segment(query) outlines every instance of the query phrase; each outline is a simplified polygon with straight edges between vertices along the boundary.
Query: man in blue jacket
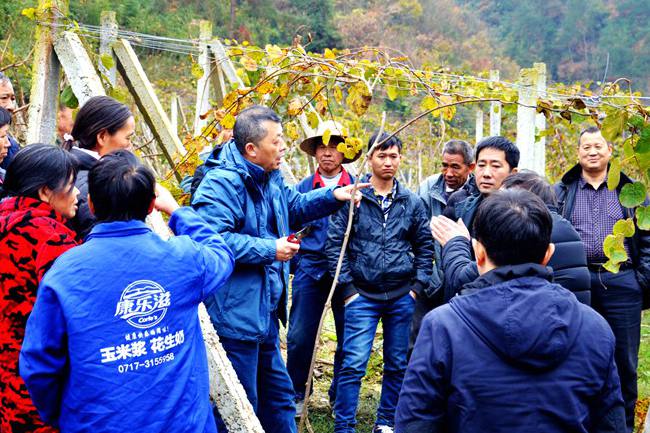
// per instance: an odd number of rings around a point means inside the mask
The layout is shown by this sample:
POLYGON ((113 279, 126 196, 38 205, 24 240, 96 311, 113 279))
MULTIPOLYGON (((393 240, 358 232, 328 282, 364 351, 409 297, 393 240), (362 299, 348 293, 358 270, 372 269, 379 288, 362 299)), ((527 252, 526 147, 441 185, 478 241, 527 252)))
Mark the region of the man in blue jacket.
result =
POLYGON ((296 431, 293 387, 280 352, 279 320, 286 324, 287 292, 289 281, 289 262, 299 250, 299 244, 289 242, 290 229, 323 217, 339 209, 343 201, 352 199, 352 186, 336 188, 322 188, 303 194, 285 185, 279 169, 286 146, 284 141, 281 120, 273 110, 260 106, 252 106, 239 113, 233 131, 233 140, 224 145, 216 161, 205 175, 194 195, 192 205, 222 236, 234 254, 236 262, 233 274, 224 287, 206 300, 206 307, 224 348, 265 431, 288 433, 296 431))
MULTIPOLYGON (((332 277, 329 273, 325 245, 328 227, 328 217, 310 222, 311 231, 302 241, 299 252, 294 259, 295 267, 292 283, 292 298, 287 339, 287 369, 292 381, 296 397, 298 416, 302 411, 302 403, 305 397, 305 390, 318 326, 332 283, 332 277)), ((318 164, 315 173, 302 180, 296 187, 299 192, 306 193, 319 188, 337 186, 345 186, 354 182, 354 178, 346 171, 342 164, 354 162, 360 155, 361 150, 351 159, 346 158, 343 153, 337 150, 337 144, 344 142, 345 138, 342 125, 333 121, 323 121, 319 126, 315 136, 306 138, 299 147, 306 153, 316 158, 318 164), (323 143, 323 136, 329 130, 330 136, 327 145, 323 143)), ((335 322, 337 346, 334 358, 333 377, 329 391, 330 403, 334 404, 337 376, 341 362, 341 350, 343 342, 343 321, 344 317, 343 300, 340 291, 336 291, 331 304, 335 322)))
MULTIPOLYGON (((401 140, 384 132, 378 139, 379 144, 368 157, 372 172, 368 179, 372 187, 364 191, 360 207, 355 213, 354 223, 338 280, 345 302, 343 358, 337 384, 335 409, 335 433, 351 433, 355 431, 357 406, 361 383, 371 351, 378 323, 382 321, 384 342, 383 347, 384 371, 381 396, 375 424, 375 431, 385 433, 392 431, 397 400, 407 362, 408 337, 416 296, 422 296, 424 288, 429 282, 432 270, 433 243, 423 202, 417 195, 411 192, 395 178, 401 158, 401 140)), ((348 219, 349 207, 345 206, 331 218, 326 249, 331 274, 335 273, 348 219)), ((376 142, 378 132, 369 140, 369 148, 376 142)))
POLYGON ((551 242, 552 218, 545 204, 532 192, 517 189, 493 193, 479 207, 475 217, 473 246, 480 277, 466 287, 471 293, 455 297, 449 303, 434 310, 425 317, 405 377, 397 408, 396 433, 445 432, 483 432, 504 433, 533 431, 549 433, 590 432, 625 432, 625 416, 618 374, 614 360, 614 336, 606 321, 589 307, 582 304, 567 290, 552 282, 552 271, 545 266, 554 252, 551 242))
POLYGON ((161 188, 156 199, 154 175, 129 152, 120 151, 103 157, 89 172, 89 203, 99 222, 86 238, 86 242, 59 257, 41 282, 36 303, 28 321, 20 358, 20 372, 35 405, 45 422, 59 427, 64 432, 161 432, 216 433, 216 426, 209 400, 209 381, 206 353, 197 313, 199 303, 221 287, 230 275, 234 264, 233 256, 220 235, 190 208, 180 208, 168 192, 161 188), (155 207, 171 215, 169 225, 178 236, 165 242, 144 224, 144 218, 155 207))

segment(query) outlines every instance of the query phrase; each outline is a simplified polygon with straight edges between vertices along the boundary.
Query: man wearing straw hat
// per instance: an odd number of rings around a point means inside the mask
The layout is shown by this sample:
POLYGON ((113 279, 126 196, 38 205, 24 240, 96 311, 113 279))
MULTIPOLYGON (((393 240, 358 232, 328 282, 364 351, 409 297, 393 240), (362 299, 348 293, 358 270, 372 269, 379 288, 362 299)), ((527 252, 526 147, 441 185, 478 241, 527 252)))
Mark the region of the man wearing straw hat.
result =
MULTIPOLYGON (((312 222, 310 233, 302 239, 300 251, 294 260, 295 269, 292 285, 292 299, 287 340, 287 367, 296 395, 297 415, 301 414, 305 391, 317 329, 332 283, 332 278, 328 271, 327 257, 324 252, 325 242, 327 238, 328 218, 326 217, 312 222)), ((361 150, 351 159, 345 157, 343 153, 337 150, 337 145, 345 141, 345 135, 341 124, 334 121, 325 121, 320 123, 315 135, 307 138, 300 144, 300 149, 317 160, 318 165, 315 172, 301 181, 296 188, 299 192, 304 193, 323 187, 344 186, 351 184, 354 180, 341 164, 354 162, 361 154, 361 150), (325 144, 322 136, 330 134, 329 140, 325 144)), ((341 348, 343 341, 343 300, 337 290, 332 300, 332 310, 334 315, 337 340, 337 347, 334 359, 334 376, 329 391, 330 403, 335 401, 336 380, 341 361, 341 348)))

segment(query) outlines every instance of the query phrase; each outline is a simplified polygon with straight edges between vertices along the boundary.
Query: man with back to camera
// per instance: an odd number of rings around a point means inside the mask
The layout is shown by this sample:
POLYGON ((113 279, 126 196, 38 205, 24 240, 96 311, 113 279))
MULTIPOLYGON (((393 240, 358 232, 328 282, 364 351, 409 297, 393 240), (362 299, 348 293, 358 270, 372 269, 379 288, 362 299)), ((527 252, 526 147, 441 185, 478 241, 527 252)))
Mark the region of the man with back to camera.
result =
POLYGON ((34 308, 28 321, 20 358, 20 372, 35 405, 44 421, 66 432, 217 432, 216 426, 209 400, 209 380, 205 346, 198 318, 198 305, 210 294, 221 289, 233 269, 234 261, 232 254, 220 235, 189 207, 180 208, 168 191, 159 188, 157 198, 154 174, 127 151, 118 151, 102 157, 89 172, 89 203, 98 221, 82 245, 72 249, 58 258, 41 282, 34 308), (177 235, 166 242, 145 225, 144 220, 154 207, 171 215, 169 226, 177 235))
MULTIPOLYGON (((382 320, 384 342, 383 347, 384 364, 381 395, 373 432, 391 433, 394 423, 395 407, 407 362, 408 338, 415 300, 430 281, 432 269, 433 241, 428 226, 428 220, 422 200, 396 180, 396 175, 401 159, 402 141, 384 132, 378 139, 378 131, 368 141, 369 150, 376 142, 380 144, 370 153, 368 161, 372 173, 365 179, 373 186, 364 191, 360 206, 354 215, 354 222, 338 280, 345 300, 344 336, 342 365, 339 373, 336 392, 334 432, 339 433, 354 433, 356 424, 356 415, 362 378, 365 374, 378 324, 382 320)), ((347 225, 349 207, 343 206, 330 220, 326 250, 331 275, 335 273, 347 225)))
POLYGON ((589 307, 582 304, 567 290, 552 282, 551 269, 546 266, 555 249, 551 242, 552 218, 545 204, 532 192, 517 189, 493 193, 480 204, 474 219, 474 238, 472 242, 480 277, 465 287, 472 293, 454 297, 449 303, 434 310, 425 317, 405 377, 397 409, 395 433, 446 432, 508 432, 535 431, 552 433, 587 432, 625 432, 625 415, 614 355, 614 336, 605 320, 589 307))
MULTIPOLYGON (((451 140, 445 143, 442 153, 441 173, 430 176, 419 186, 417 193, 424 201, 429 219, 434 216, 438 216, 442 214, 451 195, 460 190, 464 190, 469 196, 478 194, 473 172, 475 167, 474 153, 469 143, 462 140, 451 140)), ((419 330, 422 319, 426 313, 443 303, 443 281, 441 261, 441 246, 437 241, 434 245, 434 259, 433 270, 430 284, 426 286, 421 297, 417 298, 410 331, 409 340, 409 352, 411 351, 419 330)))
MULTIPOLYGON (((311 231, 302 241, 299 252, 294 259, 296 268, 292 282, 292 300, 287 337, 287 369, 292 381, 296 395, 297 415, 301 414, 317 329, 332 283, 332 277, 328 271, 327 257, 324 251, 328 227, 328 217, 310 222, 311 231)), ((345 186, 354 182, 354 178, 346 171, 342 164, 354 162, 361 154, 361 150, 351 159, 346 158, 337 148, 337 144, 345 141, 343 126, 335 121, 322 121, 314 136, 306 138, 300 145, 301 150, 316 159, 318 163, 315 173, 302 180, 296 187, 297 192, 305 193, 322 187, 345 186), (327 130, 330 134, 328 145, 324 144, 323 137, 327 130)), ((328 392, 330 404, 334 406, 337 377, 340 367, 342 354, 344 309, 341 291, 337 290, 333 296, 331 305, 335 322, 337 345, 334 357, 333 378, 328 392)))
POLYGON ((591 276, 591 291, 592 307, 608 321, 616 338, 616 361, 621 381, 621 386, 626 407, 627 431, 633 431, 637 391, 637 374, 643 293, 650 285, 650 233, 636 227, 633 238, 625 238, 624 244, 628 260, 621 264, 620 271, 616 274, 610 272, 602 266, 607 260, 603 248, 604 239, 612 230, 617 220, 635 217, 635 209, 623 207, 619 200, 619 194, 624 185, 632 183, 631 179, 622 172, 616 190, 610 191, 607 187, 608 169, 613 150, 611 144, 606 141, 597 127, 590 127, 581 132, 578 142, 578 163, 566 173, 555 187, 560 213, 572 223, 582 239, 591 276))
MULTIPOLYGON (((235 270, 223 289, 206 299, 206 307, 224 348, 266 433, 289 433, 296 432, 294 394, 293 387, 280 351, 279 322, 286 324, 287 295, 289 282, 289 262, 301 247, 289 240, 290 229, 327 215, 339 209, 343 201, 352 200, 353 186, 322 188, 303 194, 285 185, 279 169, 286 147, 280 118, 272 109, 261 106, 251 106, 238 114, 233 131, 233 140, 224 145, 215 161, 206 164, 209 168, 194 194, 191 206, 223 236, 236 258, 235 270)), ((226 430, 222 422, 218 419, 219 430, 226 430)), ((361 196, 358 191, 354 198, 357 202, 361 196)))

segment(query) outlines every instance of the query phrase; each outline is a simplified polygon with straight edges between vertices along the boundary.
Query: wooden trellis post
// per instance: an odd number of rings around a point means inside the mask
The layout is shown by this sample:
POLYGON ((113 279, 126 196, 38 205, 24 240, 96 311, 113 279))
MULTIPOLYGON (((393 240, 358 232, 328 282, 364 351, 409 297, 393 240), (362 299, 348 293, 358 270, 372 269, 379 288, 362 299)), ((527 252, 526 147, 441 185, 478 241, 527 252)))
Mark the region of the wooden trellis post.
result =
MULTIPOLYGON (((502 106, 500 102, 495 101, 490 103, 490 136, 496 136, 501 135, 501 110, 502 106)), ((500 78, 499 77, 500 75, 499 70, 490 70, 490 81, 498 82, 500 78)))
POLYGON ((102 11, 100 17, 100 24, 101 28, 100 33, 100 48, 99 50, 100 56, 110 56, 113 60, 113 64, 111 68, 106 68, 100 58, 98 66, 100 72, 105 75, 112 87, 115 87, 117 82, 115 59, 111 46, 117 40, 118 28, 115 11, 102 11))
POLYGON ((60 14, 67 15, 68 9, 68 0, 38 0, 38 12, 41 22, 36 27, 34 54, 32 69, 32 84, 30 94, 30 103, 28 111, 28 125, 26 135, 27 143, 49 143, 54 140, 56 129, 56 119, 59 90, 59 79, 61 66, 53 50, 53 41, 57 30, 46 23, 58 24, 60 14))
POLYGON ((521 155, 519 167, 532 170, 535 170, 534 159, 535 123, 536 119, 536 79, 537 71, 533 68, 521 70, 518 84, 520 85, 517 112, 517 136, 516 143, 520 151, 521 155))
POLYGON ((194 136, 201 135, 203 129, 207 124, 207 119, 201 119, 201 115, 205 113, 211 108, 210 104, 211 92, 211 85, 210 87, 212 72, 210 54, 208 43, 212 38, 212 23, 202 19, 199 24, 200 30, 199 44, 201 51, 197 62, 203 71, 203 75, 197 81, 197 87, 194 126, 194 136))
MULTIPOLYGON (((545 176, 546 137, 541 137, 534 145, 533 150, 533 169, 542 176, 545 176)), ((537 72, 535 86, 538 99, 546 97, 546 80, 547 78, 546 63, 534 63, 534 68, 537 72)), ((546 117, 541 113, 537 113, 535 120, 535 126, 536 132, 540 132, 546 129, 546 117)))
POLYGON ((482 110, 476 110, 475 131, 475 142, 477 143, 483 139, 484 135, 484 114, 482 110))

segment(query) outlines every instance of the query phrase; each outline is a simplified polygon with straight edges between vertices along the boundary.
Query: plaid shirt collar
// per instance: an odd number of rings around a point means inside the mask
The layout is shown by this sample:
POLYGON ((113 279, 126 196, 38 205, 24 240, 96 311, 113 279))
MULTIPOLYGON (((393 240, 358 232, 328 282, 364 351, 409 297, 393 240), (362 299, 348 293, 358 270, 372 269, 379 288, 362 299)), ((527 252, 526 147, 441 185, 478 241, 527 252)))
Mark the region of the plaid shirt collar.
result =
POLYGON ((384 196, 376 192, 373 187, 372 191, 379 205, 382 209, 385 215, 390 207, 396 195, 398 182, 396 178, 393 179, 393 184, 392 188, 390 192, 384 196))
POLYGON ((586 181, 582 175, 579 177, 578 186, 580 189, 584 189, 588 187, 590 187, 596 190, 601 189, 602 187, 607 185, 607 182, 608 176, 606 175, 602 182, 597 189, 592 186, 591 184, 586 181))

